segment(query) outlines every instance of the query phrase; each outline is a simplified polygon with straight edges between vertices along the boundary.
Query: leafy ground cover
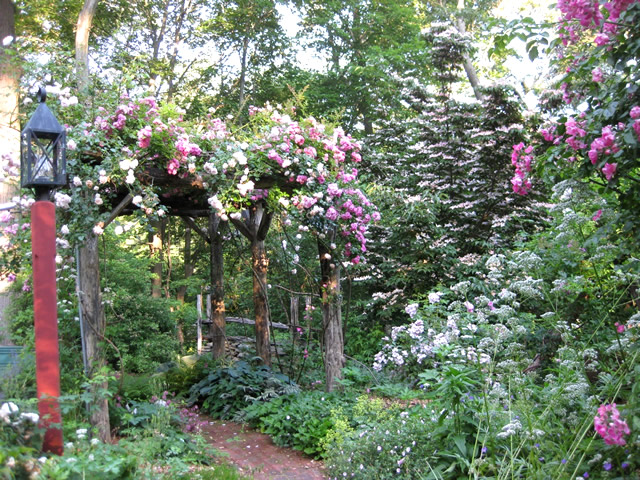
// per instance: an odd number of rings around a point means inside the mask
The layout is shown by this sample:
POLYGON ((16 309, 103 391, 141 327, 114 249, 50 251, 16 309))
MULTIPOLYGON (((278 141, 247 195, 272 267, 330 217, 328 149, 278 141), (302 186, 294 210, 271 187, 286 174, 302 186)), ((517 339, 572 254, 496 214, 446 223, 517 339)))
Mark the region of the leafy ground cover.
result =
MULTIPOLYGON (((11 336, 25 348, 19 371, 0 382, 4 399, 0 407, 0 471, 4 477, 85 478, 239 478, 234 471, 219 465, 200 435, 198 412, 243 422, 270 435, 276 443, 324 460, 331 478, 378 479, 635 479, 640 477, 640 265, 638 205, 640 178, 640 77, 638 73, 640 2, 631 0, 559 2, 558 36, 547 53, 559 78, 555 90, 543 94, 536 114, 524 114, 508 87, 485 88, 476 104, 454 100, 462 65, 473 52, 470 40, 453 25, 434 23, 422 33, 435 69, 424 78, 394 79, 400 105, 379 105, 383 114, 362 142, 306 113, 303 95, 295 95, 301 106, 250 108, 244 125, 209 116, 189 117, 177 106, 112 90, 91 113, 60 91, 58 113, 71 123, 69 150, 71 185, 55 197, 66 224, 60 228, 58 277, 65 455, 58 457, 41 454, 42 435, 35 412, 33 302, 27 256, 29 217, 3 211, 3 270, 14 283, 11 336), (206 239, 187 243, 187 227, 166 219, 164 236, 177 243, 166 246, 166 279, 150 272, 161 260, 148 254, 149 232, 131 215, 103 229, 116 186, 130 189, 137 216, 161 225, 169 214, 157 191, 136 176, 142 167, 165 169, 168 175, 197 175, 221 221, 239 220, 257 201, 274 212, 273 235, 266 241, 271 263, 266 291, 273 320, 287 321, 304 310, 293 331, 272 335, 281 345, 270 368, 251 358, 236 362, 203 356, 193 364, 184 363, 178 353, 195 353, 195 295, 205 293, 211 267, 206 239), (73 243, 89 235, 99 237, 105 254, 101 269, 106 317, 104 369, 91 379, 84 378, 73 243), (330 302, 338 309, 346 356, 336 392, 325 393, 323 320, 320 311, 330 302), (86 405, 107 399, 116 444, 104 444, 91 430, 86 405), (289 177, 293 192, 254 188, 263 173, 289 177), (345 267, 341 287, 331 290, 318 279, 318 256, 330 271, 345 267), (103 149, 102 165, 83 162, 85 152, 103 149), (157 279, 167 299, 144 294, 157 279)), ((255 266, 238 232, 224 231, 228 313, 250 316, 255 266)), ((503 50, 510 38, 526 38, 529 55, 537 56, 542 27, 525 20, 502 26, 503 50)), ((5 171, 17 171, 15 159, 7 159, 5 171)), ((33 200, 25 197, 16 201, 25 207, 33 200)))
POLYGON ((120 396, 112 409, 117 435, 112 443, 106 444, 100 441, 82 415, 74 411, 83 401, 75 396, 62 399, 62 409, 65 414, 64 433, 64 454, 60 456, 41 453, 44 432, 38 425, 38 413, 33 413, 34 403, 17 404, 11 401, 3 403, 0 412, 2 419, 0 433, 0 460, 2 477, 10 479, 35 478, 67 479, 84 478, 126 479, 142 478, 155 479, 167 478, 243 480, 243 476, 221 462, 221 454, 210 447, 200 435, 201 423, 195 409, 178 408, 165 394, 160 398, 152 397, 144 401, 130 401, 120 404, 123 400, 120 396))

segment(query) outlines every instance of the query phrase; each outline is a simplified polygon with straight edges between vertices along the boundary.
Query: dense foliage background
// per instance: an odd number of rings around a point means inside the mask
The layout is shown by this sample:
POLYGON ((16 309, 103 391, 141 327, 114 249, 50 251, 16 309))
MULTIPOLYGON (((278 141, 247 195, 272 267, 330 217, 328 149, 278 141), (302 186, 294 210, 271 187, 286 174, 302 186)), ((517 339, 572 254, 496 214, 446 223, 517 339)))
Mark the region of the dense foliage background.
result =
MULTIPOLYGON (((639 328, 640 75, 638 71, 640 3, 636 0, 548 2, 348 0, 242 1, 164 0, 97 1, 89 41, 88 83, 83 83, 77 45, 78 17, 91 0, 0 1, 0 95, 17 100, 11 109, 3 107, 3 125, 24 125, 34 109, 33 90, 42 81, 50 93, 48 104, 68 130, 69 186, 58 191, 58 306, 65 436, 77 444, 66 450, 76 461, 37 461, 40 437, 25 411, 34 410, 33 320, 28 208, 33 201, 31 192, 14 190, 16 207, 0 212, 3 278, 12 282, 9 341, 25 347, 21 368, 2 378, 3 403, 0 460, 2 474, 91 474, 90 456, 100 458, 117 479, 162 463, 166 474, 190 475, 187 463, 209 463, 190 434, 198 430, 194 404, 212 416, 246 422, 270 434, 276 442, 324 459, 331 478, 590 478, 632 479, 640 473, 639 328), (264 244, 269 268, 264 290, 271 322, 298 323, 287 331, 272 331, 272 366, 259 365, 249 340, 240 340, 241 361, 214 360, 206 353, 196 361, 196 296, 211 292, 211 250, 207 217, 185 222, 161 201, 181 195, 142 180, 151 167, 177 179, 196 179, 203 188, 201 202, 231 224, 220 232, 224 256, 225 309, 228 317, 254 317, 254 246, 237 226, 258 203, 274 216, 264 244), (92 234, 99 239, 101 281, 106 324, 103 346, 107 366, 96 377, 84 375, 77 289, 77 251, 92 234), (141 463, 122 461, 122 451, 85 439, 88 416, 82 405, 98 396, 109 399, 112 428, 125 442, 139 440, 141 463), (325 394, 323 308, 329 300, 340 306, 345 365, 336 391, 325 394), (123 189, 133 196, 132 206, 108 226, 104 223, 123 189), (326 266, 343 268, 338 298, 329 298, 326 266), (288 178, 287 183, 267 190, 258 187, 261 177, 288 178)), ((3 185, 16 184, 18 151, 2 145, 3 185)), ((252 327, 228 323, 227 337, 254 336, 252 327)))

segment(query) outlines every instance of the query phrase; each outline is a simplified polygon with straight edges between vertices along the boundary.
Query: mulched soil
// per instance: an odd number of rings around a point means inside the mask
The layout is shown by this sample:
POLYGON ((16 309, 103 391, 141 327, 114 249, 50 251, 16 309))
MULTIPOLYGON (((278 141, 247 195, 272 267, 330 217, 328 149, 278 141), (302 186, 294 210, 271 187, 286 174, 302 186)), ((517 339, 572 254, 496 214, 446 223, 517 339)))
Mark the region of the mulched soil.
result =
POLYGON ((244 474, 252 475, 255 480, 323 480, 327 478, 324 473, 322 462, 310 458, 297 451, 276 446, 269 436, 252 430, 245 426, 227 421, 218 421, 202 416, 202 420, 207 422, 202 428, 202 433, 212 446, 228 455, 224 460, 237 467, 244 474))

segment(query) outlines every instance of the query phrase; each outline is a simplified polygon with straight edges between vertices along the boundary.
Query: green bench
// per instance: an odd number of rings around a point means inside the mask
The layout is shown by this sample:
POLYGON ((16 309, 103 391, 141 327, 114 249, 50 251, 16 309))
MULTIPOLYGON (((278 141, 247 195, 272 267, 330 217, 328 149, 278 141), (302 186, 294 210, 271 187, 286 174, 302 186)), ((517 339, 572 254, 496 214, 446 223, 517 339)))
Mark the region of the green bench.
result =
POLYGON ((7 368, 17 363, 21 352, 23 348, 22 346, 0 346, 0 372, 4 371, 7 368))

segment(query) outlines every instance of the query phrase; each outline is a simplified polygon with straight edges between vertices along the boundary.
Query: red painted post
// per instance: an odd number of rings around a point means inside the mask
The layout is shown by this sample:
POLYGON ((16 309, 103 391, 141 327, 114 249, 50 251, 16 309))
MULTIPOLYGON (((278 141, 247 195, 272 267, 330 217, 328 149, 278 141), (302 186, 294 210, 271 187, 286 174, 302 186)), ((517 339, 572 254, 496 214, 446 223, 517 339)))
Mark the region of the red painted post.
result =
POLYGON ((62 423, 58 399, 60 395, 60 374, 57 309, 56 270, 55 262, 56 244, 55 205, 48 201, 36 201, 31 208, 32 252, 36 365, 36 375, 38 406, 42 426, 46 429, 43 445, 43 451, 61 455, 63 451, 62 423))

